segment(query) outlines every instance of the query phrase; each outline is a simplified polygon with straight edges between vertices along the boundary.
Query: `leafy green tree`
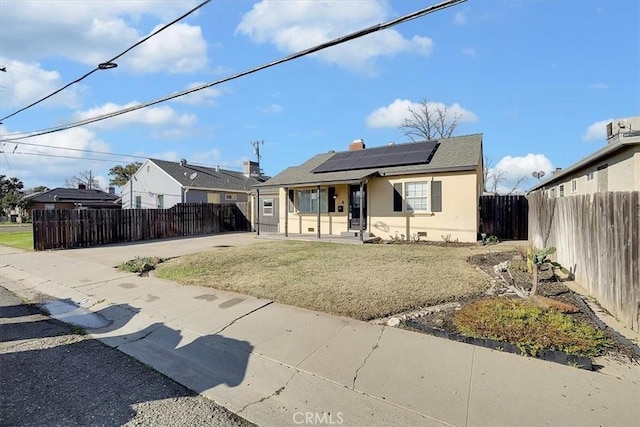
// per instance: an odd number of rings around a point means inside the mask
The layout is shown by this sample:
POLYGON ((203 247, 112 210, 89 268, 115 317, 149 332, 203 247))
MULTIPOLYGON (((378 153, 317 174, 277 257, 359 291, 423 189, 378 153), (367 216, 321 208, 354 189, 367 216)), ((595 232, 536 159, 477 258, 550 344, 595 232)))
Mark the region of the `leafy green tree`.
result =
POLYGON ((109 170, 108 175, 114 177, 110 179, 110 185, 115 185, 119 187, 123 187, 131 178, 135 174, 142 164, 143 163, 138 162, 134 162, 124 166, 120 165, 115 166, 109 170))
POLYGON ((40 185, 42 186, 37 186, 32 189, 32 193, 44 192, 45 191, 49 190, 48 187, 44 186, 40 185))
POLYGON ((23 182, 16 177, 8 177, 5 175, 0 175, 0 207, 4 213, 18 205, 21 195, 20 191, 24 188, 23 182))

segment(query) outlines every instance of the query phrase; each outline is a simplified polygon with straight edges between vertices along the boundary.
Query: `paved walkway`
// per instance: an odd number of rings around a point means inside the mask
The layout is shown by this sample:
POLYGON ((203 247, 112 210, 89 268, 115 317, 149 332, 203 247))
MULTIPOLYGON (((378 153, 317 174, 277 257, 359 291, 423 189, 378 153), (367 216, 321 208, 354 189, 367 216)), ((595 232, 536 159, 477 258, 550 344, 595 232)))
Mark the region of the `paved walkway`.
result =
POLYGON ((44 293, 102 316, 110 325, 89 331, 92 335, 134 357, 249 420, 264 426, 311 424, 337 424, 358 426, 399 425, 636 425, 640 416, 640 369, 609 361, 601 372, 591 372, 406 331, 300 309, 242 295, 200 287, 184 287, 168 281, 118 272, 112 266, 138 255, 175 256, 218 246, 251 244, 257 241, 250 234, 231 234, 218 236, 67 251, 23 252, 0 246, 0 284, 24 297, 36 299, 44 293))

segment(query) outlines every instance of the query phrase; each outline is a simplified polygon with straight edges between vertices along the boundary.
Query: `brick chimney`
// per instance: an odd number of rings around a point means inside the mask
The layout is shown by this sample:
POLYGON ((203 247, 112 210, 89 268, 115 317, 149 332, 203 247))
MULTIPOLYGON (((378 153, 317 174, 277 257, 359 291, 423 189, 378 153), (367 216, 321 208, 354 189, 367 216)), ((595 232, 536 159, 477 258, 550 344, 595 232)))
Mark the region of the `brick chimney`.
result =
POLYGON ((244 161, 243 164, 243 173, 246 177, 255 176, 260 176, 260 167, 258 162, 250 161, 244 161))
POLYGON ((363 139, 354 139, 352 143, 349 146, 349 151, 351 151, 364 150, 366 147, 363 139))
POLYGON ((86 185, 83 183, 78 183, 78 189, 86 189, 86 185))

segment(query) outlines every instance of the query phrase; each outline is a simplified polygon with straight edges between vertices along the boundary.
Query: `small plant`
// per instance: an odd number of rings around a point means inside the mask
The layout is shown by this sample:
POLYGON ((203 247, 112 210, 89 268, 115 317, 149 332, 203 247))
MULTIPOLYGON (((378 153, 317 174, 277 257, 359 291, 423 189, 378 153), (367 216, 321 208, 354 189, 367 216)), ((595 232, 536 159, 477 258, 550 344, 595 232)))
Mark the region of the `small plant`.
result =
POLYGON ((516 250, 521 261, 527 261, 528 257, 528 248, 523 246, 518 246, 517 245, 516 250))
POLYGON ((442 240, 446 243, 457 243, 458 241, 457 237, 454 241, 451 237, 451 233, 445 235, 441 235, 442 240))
POLYGON ((494 235, 490 235, 488 236, 487 236, 485 241, 487 245, 488 244, 495 244, 499 243, 499 239, 494 235))
POLYGON ((132 260, 127 261, 119 264, 117 267, 118 270, 123 271, 134 273, 142 274, 152 270, 160 263, 164 261, 162 258, 153 256, 155 257, 137 257, 132 260))
POLYGON ((528 256, 528 260, 532 263, 533 270, 532 289, 530 294, 531 296, 536 295, 538 283, 538 275, 539 271, 560 269, 564 274, 568 274, 568 270, 559 263, 549 259, 548 256, 556 252, 556 247, 548 247, 538 250, 532 250, 531 254, 528 256))
POLYGON ((542 350, 559 350, 571 355, 584 356, 595 356, 601 353, 612 344, 602 331, 575 319, 552 308, 544 308, 527 299, 515 299, 493 298, 475 302, 467 305, 454 315, 454 324, 461 334, 478 338, 487 338, 499 341, 508 342, 520 348, 523 354, 535 355, 542 350))
POLYGON ((86 335, 86 333, 85 329, 79 326, 72 324, 70 324, 70 330, 72 334, 81 335, 86 335))

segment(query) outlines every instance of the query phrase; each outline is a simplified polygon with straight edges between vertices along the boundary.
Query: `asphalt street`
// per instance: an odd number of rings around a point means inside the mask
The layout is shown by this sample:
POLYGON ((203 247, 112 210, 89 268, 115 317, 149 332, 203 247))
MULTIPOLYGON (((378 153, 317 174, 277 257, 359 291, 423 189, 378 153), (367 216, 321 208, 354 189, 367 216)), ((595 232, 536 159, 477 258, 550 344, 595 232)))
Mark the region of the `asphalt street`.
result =
POLYGON ((247 426, 252 424, 205 398, 200 396, 132 358, 82 333, 82 331, 47 316, 36 306, 24 303, 5 288, 0 287, 0 426, 78 425, 105 426, 127 425, 170 426, 247 426))

